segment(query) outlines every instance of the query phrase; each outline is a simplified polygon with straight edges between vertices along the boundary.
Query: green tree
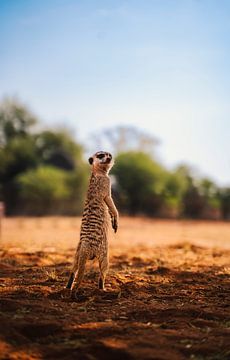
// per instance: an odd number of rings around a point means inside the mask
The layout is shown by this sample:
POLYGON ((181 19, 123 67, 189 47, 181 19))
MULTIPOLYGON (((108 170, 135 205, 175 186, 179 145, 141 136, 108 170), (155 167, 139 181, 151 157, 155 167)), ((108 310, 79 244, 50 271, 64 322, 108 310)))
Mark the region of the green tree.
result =
POLYGON ((67 129, 62 129, 57 131, 51 130, 47 130, 41 132, 35 136, 36 146, 38 153, 40 159, 42 163, 48 164, 68 170, 73 170, 77 166, 82 163, 82 159, 83 147, 75 141, 72 135, 67 129))
POLYGON ((85 199, 86 195, 87 186, 89 178, 89 168, 88 164, 82 164, 77 167, 77 169, 69 173, 68 174, 67 181, 67 185, 69 189, 70 193, 70 195, 66 201, 65 202, 65 214, 72 215, 80 215, 82 212, 85 199))
POLYGON ((38 163, 38 157, 36 153, 36 146, 35 141, 30 132, 32 126, 36 124, 37 120, 27 108, 14 99, 7 98, 0 103, 0 182, 10 182, 14 176, 30 167, 35 167, 38 163))
POLYGON ((221 209, 222 217, 226 220, 230 220, 230 187, 226 187, 219 190, 219 196, 221 209))
POLYGON ((11 140, 3 149, 0 149, 0 161, 1 165, 0 170, 0 177, 1 181, 6 182, 11 180, 16 175, 25 171, 29 168, 35 167, 39 164, 39 160, 36 149, 34 139, 28 136, 29 137, 16 137, 11 140))
POLYGON ((115 176, 118 184, 120 196, 119 200, 124 210, 128 211, 129 214, 143 213, 154 214, 158 211, 161 204, 161 195, 163 188, 163 182, 162 180, 165 176, 165 172, 161 165, 154 161, 151 156, 142 152, 137 152, 132 151, 119 154, 116 159, 116 165, 113 169, 113 173, 115 176))
MULTIPOLYGON (((6 203, 7 214, 19 213, 23 206, 23 202, 28 205, 30 203, 27 207, 28 211, 33 208, 34 198, 33 191, 25 193, 32 188, 32 183, 28 186, 28 190, 25 190, 24 180, 33 180, 38 189, 37 194, 40 198, 38 208, 40 213, 44 204, 41 192, 49 189, 49 193, 52 200, 47 200, 54 204, 58 202, 67 208, 67 202, 72 212, 80 211, 82 204, 82 199, 74 187, 74 178, 77 185, 83 190, 85 186, 86 172, 83 157, 83 146, 76 142, 71 133, 64 129, 54 130, 51 129, 35 133, 33 126, 39 122, 25 106, 14 99, 6 99, 0 105, 0 199, 6 203), (54 184, 49 170, 40 172, 44 165, 51 166, 54 168, 66 171, 66 188, 72 196, 55 200, 53 190, 57 191, 54 184), (39 188, 38 183, 41 176, 45 176, 44 184, 46 184, 46 189, 41 183, 39 188), (22 182, 17 179, 21 179, 20 175, 26 176, 22 182), (51 188, 48 188, 49 180, 51 188), (37 175, 38 181, 35 180, 37 175)), ((61 176, 59 172, 58 184, 60 190, 61 188, 61 176)), ((54 171, 55 180, 58 175, 54 171)), ((46 205, 42 210, 46 211, 46 205)), ((54 206, 52 211, 56 211, 54 206)))
POLYGON ((16 98, 6 98, 0 102, 0 147, 4 146, 15 137, 23 136, 27 136, 33 126, 37 123, 37 119, 27 107, 19 102, 16 98))
POLYGON ((181 215, 182 209, 182 202, 183 196, 187 188, 187 179, 184 175, 180 170, 176 169, 175 171, 171 172, 168 171, 165 176, 164 180, 162 193, 163 203, 161 214, 166 216, 167 217, 178 217, 181 215))
POLYGON ((35 169, 31 169, 21 174, 17 178, 17 183, 20 188, 20 197, 24 204, 24 211, 35 214, 40 215, 46 213, 48 214, 54 212, 52 211, 58 212, 60 209, 60 205, 62 200, 66 200, 70 194, 70 190, 67 185, 67 174, 65 171, 49 166, 41 166, 35 169))
POLYGON ((81 213, 85 196, 88 177, 88 167, 82 164, 82 169, 80 170, 68 172, 58 168, 47 165, 42 165, 35 169, 30 169, 17 177, 16 182, 20 190, 19 204, 17 210, 19 209, 21 213, 37 215, 52 214, 64 214, 73 215, 81 213))
POLYGON ((37 120, 27 107, 22 104, 17 100, 12 98, 7 98, 0 103, 0 185, 1 191, 0 198, 6 203, 7 213, 11 212, 14 208, 18 201, 18 189, 14 180, 16 176, 29 168, 38 166, 38 158, 36 152, 35 142, 31 133, 31 129, 37 122, 37 120))
POLYGON ((204 212, 208 213, 207 214, 207 217, 212 217, 212 212, 214 216, 214 217, 220 209, 221 205, 221 202, 218 195, 219 191, 217 185, 211 180, 207 178, 204 178, 200 180, 199 184, 199 188, 200 194, 204 196, 205 202, 205 207, 204 212))

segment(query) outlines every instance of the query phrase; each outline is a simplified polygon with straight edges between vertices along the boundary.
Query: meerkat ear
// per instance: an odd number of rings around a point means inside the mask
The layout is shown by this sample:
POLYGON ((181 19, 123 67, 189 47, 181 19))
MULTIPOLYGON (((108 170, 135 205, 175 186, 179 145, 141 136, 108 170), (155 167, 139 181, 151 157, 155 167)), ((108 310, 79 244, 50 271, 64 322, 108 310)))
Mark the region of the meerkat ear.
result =
POLYGON ((92 166, 93 161, 93 157, 90 157, 88 160, 89 164, 91 164, 92 166))

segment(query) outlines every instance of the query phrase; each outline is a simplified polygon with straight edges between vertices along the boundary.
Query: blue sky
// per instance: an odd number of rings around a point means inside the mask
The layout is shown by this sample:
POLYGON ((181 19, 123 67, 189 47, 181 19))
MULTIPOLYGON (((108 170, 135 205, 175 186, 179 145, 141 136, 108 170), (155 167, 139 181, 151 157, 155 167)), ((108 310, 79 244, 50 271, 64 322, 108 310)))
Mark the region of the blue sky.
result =
POLYGON ((161 143, 158 149, 158 156, 168 168, 184 161, 194 166, 204 175, 209 176, 222 185, 230 184, 230 6, 230 0, 130 0, 126 1, 116 0, 97 1, 77 0, 0 0, 0 98, 6 95, 16 95, 32 109, 48 125, 58 124, 65 125, 76 132, 76 137, 87 143, 89 134, 114 125, 129 125, 136 126, 159 138, 161 143))

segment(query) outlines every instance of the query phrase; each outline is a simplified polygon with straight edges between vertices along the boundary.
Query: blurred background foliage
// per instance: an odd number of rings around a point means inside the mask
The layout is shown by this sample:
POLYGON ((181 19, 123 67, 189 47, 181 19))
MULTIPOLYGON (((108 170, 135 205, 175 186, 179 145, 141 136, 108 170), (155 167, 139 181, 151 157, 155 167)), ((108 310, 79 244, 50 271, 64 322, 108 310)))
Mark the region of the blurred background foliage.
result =
MULTIPOLYGON (((90 170, 87 160, 84 156, 84 147, 65 129, 41 129, 38 119, 28 108, 16 99, 12 98, 6 98, 0 104, 0 200, 5 203, 7 215, 80 215, 82 211, 90 170)), ((144 215, 157 217, 170 218, 230 219, 230 188, 220 188, 211 179, 195 176, 191 168, 185 164, 179 166, 173 170, 169 170, 155 158, 155 148, 159 141, 148 134, 135 128, 119 126, 94 135, 90 141, 92 152, 102 149, 111 149, 116 158, 114 166, 111 173, 113 186, 113 194, 120 212, 129 215, 144 215)))

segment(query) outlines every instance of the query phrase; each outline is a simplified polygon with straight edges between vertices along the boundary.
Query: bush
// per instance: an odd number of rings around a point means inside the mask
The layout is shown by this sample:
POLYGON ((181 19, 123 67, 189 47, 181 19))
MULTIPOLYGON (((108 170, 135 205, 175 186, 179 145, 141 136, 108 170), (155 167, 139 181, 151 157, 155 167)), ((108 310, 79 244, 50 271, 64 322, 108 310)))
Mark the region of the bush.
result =
POLYGON ((54 212, 56 213, 61 210, 61 202, 69 197, 70 193, 70 189, 67 185, 67 173, 64 171, 53 167, 47 166, 41 166, 37 168, 29 170, 22 174, 17 177, 17 183, 20 188, 20 195, 22 208, 24 208, 24 212, 38 215, 43 214, 48 214, 54 212))
POLYGON ((219 197, 221 204, 221 209, 222 217, 226 220, 230 220, 230 187, 228 187, 220 190, 219 197))
POLYGON ((119 154, 116 160, 116 165, 113 169, 113 173, 116 177, 119 189, 119 197, 124 200, 122 204, 124 212, 125 210, 130 214, 144 213, 153 214, 157 212, 161 205, 161 199, 160 194, 162 193, 164 181, 161 180, 165 177, 165 172, 163 168, 148 155, 141 152, 130 151, 128 152, 119 154))

